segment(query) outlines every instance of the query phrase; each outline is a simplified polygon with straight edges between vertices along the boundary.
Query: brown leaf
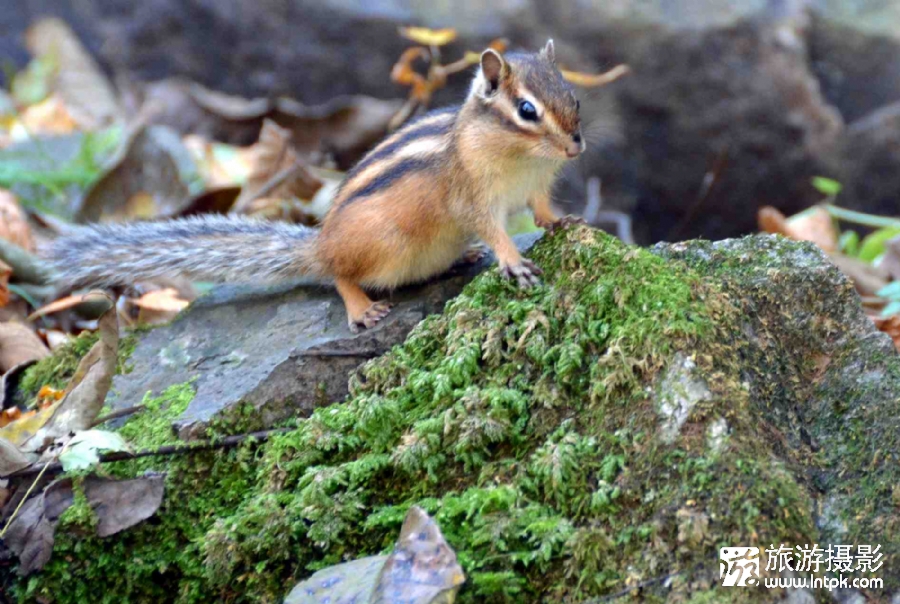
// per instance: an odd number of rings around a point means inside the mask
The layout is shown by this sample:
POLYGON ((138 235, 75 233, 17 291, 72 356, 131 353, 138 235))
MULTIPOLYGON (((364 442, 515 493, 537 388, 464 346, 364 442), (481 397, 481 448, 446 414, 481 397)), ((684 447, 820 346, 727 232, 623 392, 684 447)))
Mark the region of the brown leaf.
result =
POLYGON ((36 310, 28 316, 28 320, 32 321, 43 316, 74 308, 86 303, 88 295, 79 294, 66 296, 45 305, 36 310))
POLYGON ((114 480, 92 476, 85 479, 84 484, 85 495, 98 519, 97 534, 101 537, 110 536, 135 525, 155 514, 162 502, 165 489, 164 475, 158 474, 127 480, 114 480))
POLYGON ((0 371, 5 372, 18 365, 29 361, 42 359, 49 355, 49 350, 33 331, 25 325, 19 323, 9 322, 0 324, 0 371))
POLYGON ((265 119, 259 141, 253 147, 253 166, 247 181, 231 211, 238 213, 247 213, 251 203, 263 196, 279 199, 290 199, 311 200, 323 185, 322 181, 315 177, 301 162, 291 144, 292 135, 290 131, 277 125, 273 120, 265 119))
POLYGON ((65 22, 55 18, 41 18, 26 31, 26 46, 34 56, 50 58, 57 67, 55 80, 52 85, 62 98, 69 113, 83 129, 94 130, 115 120, 122 115, 114 89, 97 64, 65 22))
MULTIPOLYGON (((7 476, 30 465, 36 461, 38 456, 33 454, 27 454, 19 449, 17 446, 4 439, 0 438, 0 476, 7 476)), ((9 410, 4 410, 2 415, 6 415, 9 410)), ((12 408, 17 411, 17 408, 12 408)))
POLYGON ((890 336, 897 350, 900 351, 900 315, 892 315, 888 317, 883 317, 879 315, 870 315, 870 319, 874 322, 876 328, 890 336))
POLYGON ((105 174, 87 191, 75 214, 75 220, 81 223, 105 220, 122 220, 136 217, 145 218, 176 215, 189 201, 190 195, 187 187, 181 180, 178 165, 169 150, 172 136, 163 129, 148 127, 138 124, 131 130, 107 165, 105 174))
POLYGON ((333 156, 339 168, 346 169, 352 166, 364 153, 387 133, 389 121, 404 103, 400 100, 382 100, 364 96, 342 96, 320 105, 305 105, 289 98, 267 99, 244 99, 215 92, 193 83, 180 80, 166 80, 147 86, 147 100, 158 102, 164 109, 153 118, 156 123, 168 124, 183 134, 196 134, 212 139, 235 144, 248 145, 256 141, 265 118, 271 119, 293 133, 293 145, 299 156, 312 164, 320 163, 324 155, 333 156))
POLYGON ((8 190, 0 189, 0 237, 17 245, 30 253, 34 251, 34 244, 31 229, 15 195, 8 190))
POLYGON ((758 224, 761 231, 779 234, 798 241, 809 241, 814 243, 825 252, 833 252, 837 250, 838 232, 830 215, 825 208, 817 206, 808 209, 787 219, 776 209, 770 206, 765 206, 758 211, 758 224))
MULTIPOLYGON (((43 423, 39 426, 30 427, 27 432, 33 431, 32 435, 23 434, 9 439, 13 442, 21 442, 24 451, 39 451, 48 443, 68 433, 88 429, 101 410, 115 374, 118 351, 118 322, 116 308, 110 299, 110 307, 101 317, 98 323, 99 339, 80 362, 60 401, 51 407, 38 413, 37 418, 44 418, 43 423)), ((12 424, 2 430, 8 430, 16 424, 12 424)))
POLYGON ((3 537, 5 543, 19 558, 18 575, 27 576, 40 569, 49 561, 53 549, 55 528, 62 513, 71 506, 74 500, 71 479, 62 479, 53 482, 41 493, 24 503, 18 514, 12 521, 3 537))

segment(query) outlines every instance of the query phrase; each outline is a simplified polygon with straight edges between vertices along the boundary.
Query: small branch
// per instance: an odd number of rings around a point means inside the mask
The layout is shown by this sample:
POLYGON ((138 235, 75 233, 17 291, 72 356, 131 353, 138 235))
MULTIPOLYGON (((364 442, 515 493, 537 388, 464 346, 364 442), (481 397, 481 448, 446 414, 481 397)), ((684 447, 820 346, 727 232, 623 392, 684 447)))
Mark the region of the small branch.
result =
MULTIPOLYGON (((256 439, 262 442, 266 441, 271 435, 289 432, 291 428, 278 428, 243 434, 229 436, 220 440, 162 446, 155 449, 147 449, 136 452, 111 452, 100 456, 100 463, 107 463, 131 460, 146 457, 179 455, 214 449, 232 448, 249 439, 256 439)), ((62 464, 57 461, 29 467, 11 474, 5 478, 19 478, 46 473, 55 474, 63 471, 62 464)))
POLYGON ((113 411, 97 418, 93 421, 90 427, 93 428, 109 421, 134 414, 145 410, 145 405, 137 405, 135 406, 129 407, 113 411))

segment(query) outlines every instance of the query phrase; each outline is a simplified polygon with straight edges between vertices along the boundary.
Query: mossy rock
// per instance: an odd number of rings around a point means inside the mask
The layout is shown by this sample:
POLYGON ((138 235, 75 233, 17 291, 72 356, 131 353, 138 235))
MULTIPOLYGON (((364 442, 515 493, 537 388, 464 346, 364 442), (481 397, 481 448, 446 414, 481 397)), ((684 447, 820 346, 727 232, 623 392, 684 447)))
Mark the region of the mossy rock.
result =
MULTIPOLYGON (((85 535, 74 521, 60 527, 52 561, 37 576, 5 580, 23 602, 280 602, 294 584, 325 566, 388 550, 410 505, 419 505, 436 519, 468 576, 459 602, 580 602, 641 587, 644 600, 706 602, 774 600, 783 596, 773 589, 718 588, 718 548, 738 545, 881 544, 885 595, 900 588, 897 506, 900 362, 890 342, 869 324, 848 281, 814 247, 771 237, 660 246, 649 251, 626 246, 599 231, 578 226, 542 241, 530 255, 545 271, 546 285, 520 291, 492 271, 476 279, 438 316, 429 317, 389 353, 366 364, 351 381, 351 397, 321 410, 265 443, 180 457, 111 464, 106 471, 129 477, 151 469, 167 472, 167 497, 155 518, 107 540, 85 535)), ((133 418, 124 428, 137 446, 161 444, 160 417, 175 417, 190 396, 186 385, 152 402, 158 411, 133 418)))

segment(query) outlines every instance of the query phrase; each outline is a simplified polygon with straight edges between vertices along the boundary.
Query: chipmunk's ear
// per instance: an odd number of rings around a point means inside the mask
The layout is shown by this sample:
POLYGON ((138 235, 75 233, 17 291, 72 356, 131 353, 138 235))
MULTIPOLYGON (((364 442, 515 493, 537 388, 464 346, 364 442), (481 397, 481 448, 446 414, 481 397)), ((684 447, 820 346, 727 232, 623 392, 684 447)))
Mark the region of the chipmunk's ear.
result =
POLYGON ((540 55, 549 60, 550 63, 554 64, 556 63, 555 50, 555 46, 552 38, 548 40, 545 46, 541 51, 540 55))
POLYGON ((487 49, 482 53, 480 62, 481 66, 480 75, 483 81, 483 96, 490 96, 497 92, 499 88, 501 80, 506 77, 509 71, 508 65, 499 53, 492 49, 487 49))

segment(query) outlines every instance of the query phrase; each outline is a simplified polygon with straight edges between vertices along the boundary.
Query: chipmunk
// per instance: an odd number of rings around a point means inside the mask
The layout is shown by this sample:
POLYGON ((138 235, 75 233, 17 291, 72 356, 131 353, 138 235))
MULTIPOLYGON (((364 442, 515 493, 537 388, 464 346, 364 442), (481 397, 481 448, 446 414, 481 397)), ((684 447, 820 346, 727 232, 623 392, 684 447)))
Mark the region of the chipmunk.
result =
POLYGON ((47 253, 64 283, 71 287, 125 285, 132 281, 179 275, 216 282, 277 282, 308 276, 332 281, 346 306, 349 329, 371 328, 389 313, 389 303, 372 300, 364 289, 385 291, 442 273, 462 258, 476 259, 472 246, 479 238, 495 252, 502 275, 525 287, 537 284, 540 269, 520 255, 505 228, 508 214, 531 207, 537 226, 552 228, 574 221, 571 217, 560 219, 550 207, 550 188, 563 163, 584 151, 577 98, 556 65, 552 39, 538 54, 501 54, 491 49, 484 51, 467 97, 462 106, 436 110, 401 128, 375 147, 348 173, 319 229, 243 218, 206 217, 120 225, 98 225, 52 243, 47 253))

